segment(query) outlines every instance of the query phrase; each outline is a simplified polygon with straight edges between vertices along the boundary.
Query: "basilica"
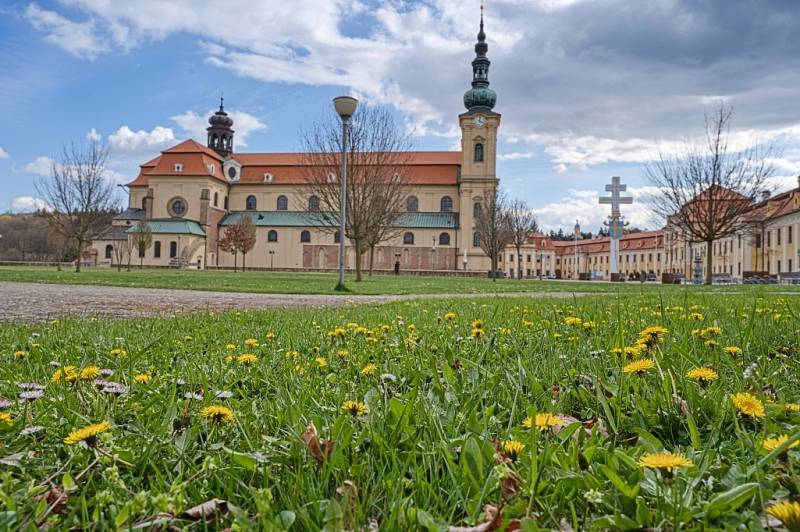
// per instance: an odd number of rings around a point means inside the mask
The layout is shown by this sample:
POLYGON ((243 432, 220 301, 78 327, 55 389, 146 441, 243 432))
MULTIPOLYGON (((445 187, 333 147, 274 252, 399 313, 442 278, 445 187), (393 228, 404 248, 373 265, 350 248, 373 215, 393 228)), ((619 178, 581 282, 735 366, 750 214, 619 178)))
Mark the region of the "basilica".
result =
MULTIPOLYGON (((256 226, 256 247, 247 254, 247 266, 258 269, 334 270, 338 262, 338 234, 319 226, 319 217, 314 214, 320 203, 305 178, 308 158, 301 153, 242 153, 235 150, 234 121, 225 111, 222 99, 218 111, 210 117, 206 144, 189 139, 161 152, 157 157, 142 164, 139 175, 126 185, 129 192, 129 207, 114 219, 112 225, 93 239, 90 254, 95 265, 114 265, 119 255, 114 250, 128 240, 137 224, 146 220, 153 234, 151 247, 134 251, 134 262, 153 267, 233 268, 235 256, 220 249, 219 241, 226 228, 248 214, 256 226)), ((482 16, 472 66, 472 86, 464 95, 465 112, 458 116, 461 133, 461 151, 409 153, 403 177, 409 191, 395 238, 375 248, 374 269, 393 269, 397 262, 403 271, 488 271, 491 262, 481 249, 481 236, 473 220, 486 191, 496 187, 496 144, 501 115, 494 111, 497 94, 490 87, 488 49, 482 16)), ((351 269, 356 261, 348 245, 345 259, 351 269)))

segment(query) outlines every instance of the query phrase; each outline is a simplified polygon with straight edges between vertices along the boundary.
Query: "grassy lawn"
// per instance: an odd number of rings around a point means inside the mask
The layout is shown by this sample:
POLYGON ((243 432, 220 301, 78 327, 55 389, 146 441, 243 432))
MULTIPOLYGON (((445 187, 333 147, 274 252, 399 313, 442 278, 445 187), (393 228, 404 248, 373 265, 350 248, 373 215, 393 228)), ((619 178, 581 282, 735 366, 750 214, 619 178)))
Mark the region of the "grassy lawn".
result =
POLYGON ((800 489, 799 449, 789 447, 800 439, 800 368, 798 364, 798 304, 792 299, 678 291, 622 296, 587 297, 573 302, 553 299, 434 300, 322 310, 242 312, 132 321, 66 319, 48 324, 0 327, 0 399, 0 529, 97 529, 165 527, 248 530, 441 530, 490 522, 479 530, 624 529, 762 529, 767 510, 776 502, 796 498, 800 489), (94 430, 72 432, 96 423, 94 430))
MULTIPOLYGON (((247 272, 172 270, 160 269, 124 271, 119 272, 115 269, 88 269, 76 274, 71 271, 58 271, 54 268, 0 267, 0 281, 117 286, 204 290, 234 292, 294 294, 335 294, 336 274, 272 272, 247 272)), ((469 294, 554 291, 603 292, 633 292, 670 290, 679 291, 687 287, 632 283, 616 284, 602 283, 500 279, 429 276, 414 276, 374 275, 357 284, 350 275, 347 284, 353 294, 373 295, 382 294, 469 294)), ((752 288, 748 286, 714 286, 714 291, 738 291, 752 288)), ((758 288, 765 291, 792 290, 800 292, 798 288, 771 286, 758 288)))

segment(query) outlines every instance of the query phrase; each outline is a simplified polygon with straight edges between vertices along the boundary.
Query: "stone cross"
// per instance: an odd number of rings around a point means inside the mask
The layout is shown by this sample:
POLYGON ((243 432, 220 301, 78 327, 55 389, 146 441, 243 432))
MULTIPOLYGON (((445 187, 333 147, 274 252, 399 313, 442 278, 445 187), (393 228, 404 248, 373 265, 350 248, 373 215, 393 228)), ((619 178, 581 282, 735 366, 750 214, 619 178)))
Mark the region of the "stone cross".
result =
POLYGON ((613 183, 605 185, 605 190, 612 193, 610 197, 603 197, 599 198, 599 204, 611 204, 611 218, 618 218, 621 216, 620 211, 620 204, 633 204, 633 198, 629 196, 621 196, 620 193, 626 191, 627 186, 621 183, 621 179, 618 175, 611 178, 613 183))
POLYGON ((599 197, 599 204, 611 204, 611 214, 609 222, 606 222, 610 230, 610 257, 609 272, 612 276, 613 281, 618 273, 619 255, 619 240, 622 235, 622 230, 625 224, 622 219, 620 208, 620 204, 633 204, 633 198, 629 196, 621 196, 620 193, 626 191, 627 186, 621 183, 620 177, 614 176, 611 184, 605 185, 605 190, 612 193, 610 197, 599 197))

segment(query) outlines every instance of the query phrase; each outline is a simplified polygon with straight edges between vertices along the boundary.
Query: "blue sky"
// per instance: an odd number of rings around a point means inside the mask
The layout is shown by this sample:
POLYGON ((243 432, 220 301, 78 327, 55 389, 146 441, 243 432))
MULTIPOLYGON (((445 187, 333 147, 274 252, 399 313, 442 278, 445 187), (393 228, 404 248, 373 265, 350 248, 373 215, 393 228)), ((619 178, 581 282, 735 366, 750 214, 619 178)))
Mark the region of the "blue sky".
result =
MULTIPOLYGON (((97 134, 112 147, 112 178, 123 182, 135 176, 138 164, 190 135, 202 141, 204 122, 222 90, 235 121, 239 151, 293 151, 299 149, 299 133, 328 111, 332 97, 350 91, 371 104, 391 106, 415 134, 416 149, 453 149, 458 143, 457 120, 463 92, 469 87, 479 0, 325 0, 205 2, 201 0, 110 2, 100 0, 9 1, 0 5, 0 107, 4 130, 0 135, 0 211, 23 210, 37 204, 34 181, 66 142, 97 134)), ((587 229, 596 230, 606 212, 597 205, 597 195, 612 175, 621 175, 639 202, 626 210, 633 224, 645 226, 653 224, 643 200, 652 191, 642 179, 641 166, 662 150, 669 152, 700 133, 704 114, 722 100, 734 107, 734 141, 757 137, 785 146, 774 188, 792 187, 800 170, 800 47, 793 33, 800 22, 800 6, 794 1, 751 1, 487 0, 486 17, 492 86, 498 93, 497 111, 503 114, 497 171, 508 194, 528 201, 546 228, 570 227, 577 217, 587 229)))

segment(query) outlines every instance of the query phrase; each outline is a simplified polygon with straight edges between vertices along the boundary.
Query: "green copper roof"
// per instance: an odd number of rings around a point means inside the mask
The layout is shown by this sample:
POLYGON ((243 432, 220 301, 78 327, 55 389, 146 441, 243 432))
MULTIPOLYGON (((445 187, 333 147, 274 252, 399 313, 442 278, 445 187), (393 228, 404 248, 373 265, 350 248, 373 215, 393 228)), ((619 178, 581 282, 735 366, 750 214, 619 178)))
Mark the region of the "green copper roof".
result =
MULTIPOLYGON (((188 234, 200 236, 206 236, 206 234, 197 222, 186 220, 148 220, 152 233, 157 234, 188 234)), ((126 231, 130 233, 134 232, 136 224, 126 231)))
MULTIPOLYGON (((256 226, 277 227, 317 227, 325 225, 318 214, 307 212, 285 211, 249 211, 245 212, 231 212, 220 222, 221 226, 233 225, 239 221, 242 215, 249 214, 256 226)), ((433 228, 454 229, 458 227, 458 213, 448 212, 416 212, 416 213, 403 213, 398 220, 397 226, 405 228, 433 228)))

